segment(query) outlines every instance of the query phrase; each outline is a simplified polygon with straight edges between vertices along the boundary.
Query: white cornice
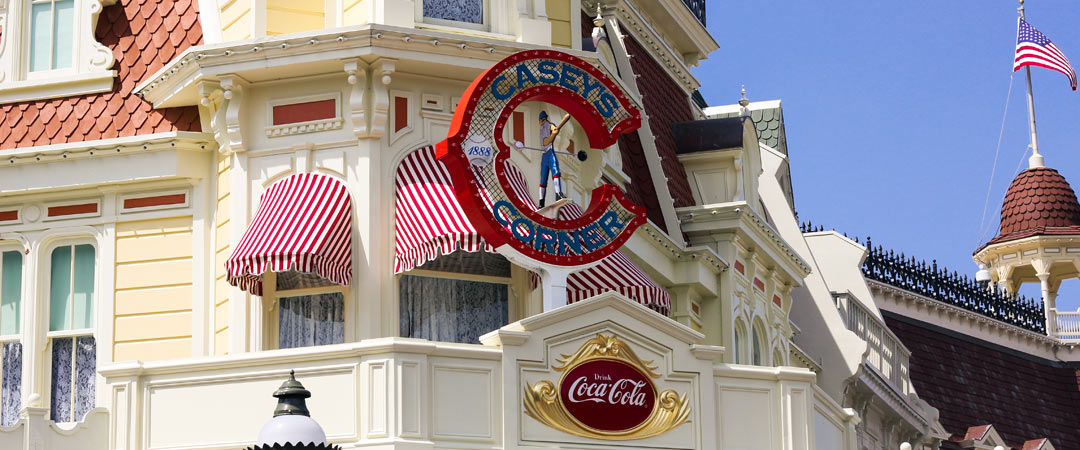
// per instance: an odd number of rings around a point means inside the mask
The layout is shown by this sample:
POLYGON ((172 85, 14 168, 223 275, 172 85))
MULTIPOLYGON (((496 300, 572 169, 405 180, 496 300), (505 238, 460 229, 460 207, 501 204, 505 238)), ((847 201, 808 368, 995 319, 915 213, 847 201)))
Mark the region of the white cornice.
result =
POLYGON ((856 376, 858 381, 865 386, 877 397, 888 405, 888 409, 900 417, 913 428, 919 431, 925 430, 929 423, 909 402, 907 398, 903 395, 878 371, 870 364, 863 361, 856 376))
MULTIPOLYGON (((641 45, 655 54, 651 55, 680 86, 689 94, 700 87, 701 83, 690 71, 680 54, 670 47, 642 14, 631 5, 625 2, 620 2, 618 9, 619 18, 625 27, 641 45)), ((679 4, 681 8, 686 9, 684 5, 679 4)))
POLYGON ((716 274, 723 272, 729 268, 729 264, 713 250, 711 248, 699 246, 687 247, 685 248, 677 244, 665 233, 661 230, 657 229, 652 223, 647 223, 639 228, 648 236, 648 242, 675 261, 686 261, 695 260, 702 263, 716 274))
MULTIPOLYGON (((886 302, 878 301, 879 308, 907 317, 920 320, 925 318, 913 314, 921 309, 928 312, 943 313, 937 316, 945 316, 951 325, 950 329, 977 339, 1012 348, 1026 353, 1033 354, 1032 350, 1037 349, 1040 357, 1057 359, 1062 356, 1058 351, 1064 349, 1073 350, 1076 344, 1064 344, 1051 337, 993 319, 983 315, 871 279, 865 279, 867 284, 875 294, 883 293, 891 295, 897 305, 914 311, 899 311, 886 302), (971 326, 975 329, 963 329, 971 326)), ((1070 360, 1080 360, 1080 354, 1077 357, 1070 360)))
POLYGON ((96 140, 47 145, 0 151, 0 170, 6 167, 61 161, 72 161, 90 158, 100 158, 128 154, 135 152, 145 152, 170 149, 206 150, 214 146, 212 137, 209 133, 189 132, 164 132, 151 134, 96 140))
MULTIPOLYGON (((457 66, 483 70, 508 55, 523 50, 552 48, 489 37, 421 29, 412 29, 376 24, 369 24, 216 44, 190 47, 135 88, 134 92, 159 107, 195 103, 193 98, 182 101, 173 100, 181 93, 191 96, 199 80, 212 80, 222 75, 271 70, 287 66, 324 73, 332 72, 311 63, 342 63, 335 70, 341 70, 346 59, 366 58, 373 59, 391 54, 399 60, 434 61, 438 58, 457 66)), ((558 49, 566 52, 599 66, 596 53, 578 50, 558 49)))
POLYGON ((794 279, 800 280, 811 273, 811 267, 766 221, 744 202, 731 202, 727 203, 699 206, 677 208, 678 217, 684 231, 688 231, 688 224, 699 225, 709 229, 709 222, 720 222, 738 219, 740 223, 747 225, 746 229, 763 239, 768 246, 779 255, 783 255, 787 263, 781 266, 794 268, 790 276, 794 279))

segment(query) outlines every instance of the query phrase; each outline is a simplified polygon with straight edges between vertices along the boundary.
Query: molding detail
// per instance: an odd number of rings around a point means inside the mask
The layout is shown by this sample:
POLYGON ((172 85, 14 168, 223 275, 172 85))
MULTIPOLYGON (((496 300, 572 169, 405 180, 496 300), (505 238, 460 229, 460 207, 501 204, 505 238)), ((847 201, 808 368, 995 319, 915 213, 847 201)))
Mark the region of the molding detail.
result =
POLYGON ((369 137, 365 104, 368 87, 368 78, 367 74, 368 66, 363 60, 356 59, 345 62, 344 67, 344 71, 348 74, 347 81, 351 87, 348 101, 349 111, 348 116, 352 126, 354 135, 360 138, 369 137))
POLYGON ((225 99, 224 132, 226 138, 225 147, 227 151, 236 152, 242 152, 246 150, 244 146, 243 135, 241 129, 241 117, 240 110, 243 103, 244 88, 246 83, 234 75, 228 75, 221 77, 220 83, 223 90, 223 98, 225 99))

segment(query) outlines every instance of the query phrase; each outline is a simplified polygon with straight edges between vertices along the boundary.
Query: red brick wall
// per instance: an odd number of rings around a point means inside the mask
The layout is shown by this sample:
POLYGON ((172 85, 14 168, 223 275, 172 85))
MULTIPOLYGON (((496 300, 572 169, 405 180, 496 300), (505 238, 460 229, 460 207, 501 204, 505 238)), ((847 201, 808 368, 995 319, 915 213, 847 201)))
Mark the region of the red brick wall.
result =
POLYGON ((188 47, 202 43, 202 33, 199 21, 196 0, 133 0, 119 2, 103 9, 96 29, 97 40, 113 51, 116 59, 113 68, 117 72, 112 91, 81 96, 0 105, 0 149, 6 149, 102 139, 170 131, 201 131, 201 126, 197 106, 153 110, 150 104, 131 93, 135 86, 151 75, 188 47))
POLYGON ((949 433, 962 437, 968 427, 992 424, 1006 441, 1018 448, 1027 440, 1046 437, 1059 449, 1080 448, 1080 390, 1077 379, 1080 368, 1020 355, 1012 351, 915 321, 887 314, 885 318, 888 326, 911 351, 910 377, 919 396, 940 410, 940 421, 949 433))
POLYGON ((649 117, 649 126, 655 138, 655 145, 662 160, 661 165, 664 173, 668 180, 668 187, 676 207, 692 206, 694 201, 685 170, 677 158, 672 123, 693 120, 688 95, 634 38, 628 35, 623 40, 630 58, 631 65, 636 75, 638 88, 643 97, 644 108, 649 117))

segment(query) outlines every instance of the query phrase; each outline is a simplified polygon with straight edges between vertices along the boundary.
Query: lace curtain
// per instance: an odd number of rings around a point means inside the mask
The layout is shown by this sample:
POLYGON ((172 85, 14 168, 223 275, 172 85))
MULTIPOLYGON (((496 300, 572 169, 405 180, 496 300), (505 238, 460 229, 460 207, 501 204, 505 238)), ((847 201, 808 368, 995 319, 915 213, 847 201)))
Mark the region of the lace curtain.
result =
POLYGON ((22 361, 22 350, 21 343, 15 342, 3 343, 0 367, 0 413, 0 426, 13 426, 18 419, 19 411, 21 407, 21 383, 22 361))
POLYGON ((426 17, 477 24, 483 24, 483 16, 484 0, 423 0, 423 15, 426 17))
POLYGON ((439 341, 465 343, 479 343, 479 336, 505 325, 508 320, 508 286, 504 284, 409 275, 403 275, 400 279, 399 288, 400 332, 401 336, 439 341))
POLYGON ((95 406, 96 339, 91 336, 79 336, 74 338, 57 338, 52 340, 52 364, 50 418, 56 422, 70 422, 82 420, 86 413, 95 406))
POLYGON ((344 298, 342 293, 329 293, 279 298, 279 348, 287 348, 344 343, 344 298))

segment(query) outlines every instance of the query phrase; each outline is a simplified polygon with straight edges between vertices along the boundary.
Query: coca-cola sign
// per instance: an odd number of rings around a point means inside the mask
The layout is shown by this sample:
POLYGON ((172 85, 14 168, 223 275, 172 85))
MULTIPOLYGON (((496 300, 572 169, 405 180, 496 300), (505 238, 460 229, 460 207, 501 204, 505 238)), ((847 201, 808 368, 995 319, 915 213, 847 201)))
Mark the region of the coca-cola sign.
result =
POLYGON ((646 421, 652 413, 656 398, 655 387, 650 379, 632 366, 619 360, 607 359, 595 359, 581 364, 566 373, 560 383, 560 397, 570 415, 588 427, 609 432, 629 430, 646 421))
POLYGON ((525 387, 524 407, 527 415, 548 426, 575 435, 599 439, 618 440, 641 439, 659 435, 689 421, 690 407, 685 394, 681 395, 670 389, 659 392, 655 380, 661 377, 652 361, 641 360, 627 344, 613 335, 599 334, 585 342, 573 355, 562 355, 554 369, 563 373, 557 384, 544 380, 525 387))

